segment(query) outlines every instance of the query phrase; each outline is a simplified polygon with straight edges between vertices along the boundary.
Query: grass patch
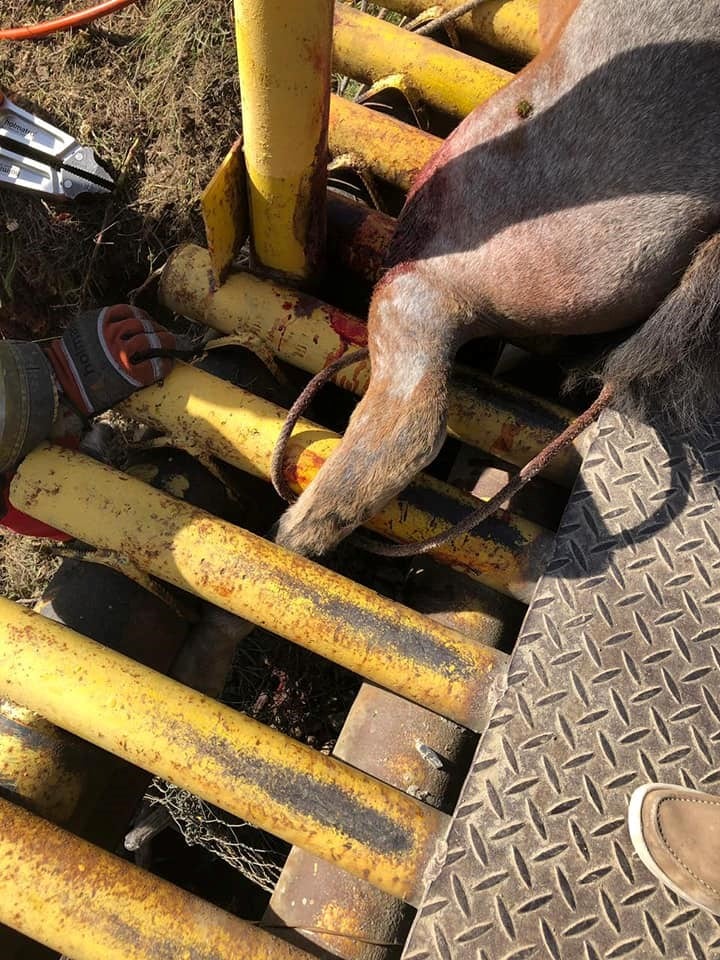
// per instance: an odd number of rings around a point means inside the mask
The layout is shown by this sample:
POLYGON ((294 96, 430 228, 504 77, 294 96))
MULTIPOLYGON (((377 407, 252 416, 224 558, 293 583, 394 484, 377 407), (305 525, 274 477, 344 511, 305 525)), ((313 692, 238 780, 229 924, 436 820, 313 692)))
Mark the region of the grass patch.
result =
MULTIPOLYGON (((372 3, 367 0, 350 0, 350 5, 373 16, 380 17, 385 20, 396 25, 402 25, 404 18, 402 14, 391 11, 377 3, 372 3)), ((342 0, 342 2, 347 2, 347 0, 342 0)))
POLYGON ((22 536, 0 529, 0 593, 3 597, 29 605, 34 605, 40 598, 48 581, 59 565, 60 559, 54 555, 52 544, 47 541, 22 536))

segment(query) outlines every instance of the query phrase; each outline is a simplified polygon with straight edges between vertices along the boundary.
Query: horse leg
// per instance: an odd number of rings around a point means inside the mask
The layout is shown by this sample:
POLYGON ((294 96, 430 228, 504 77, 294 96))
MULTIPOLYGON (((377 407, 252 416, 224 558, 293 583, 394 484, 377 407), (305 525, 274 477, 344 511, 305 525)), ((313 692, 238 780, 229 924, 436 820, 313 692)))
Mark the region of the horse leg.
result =
POLYGON ((703 417, 716 415, 720 406, 720 231, 701 243, 679 283, 638 331, 610 354, 603 370, 603 379, 612 386, 615 394, 614 405, 630 414, 643 419, 650 415, 657 414, 684 429, 697 429, 703 417))
POLYGON ((275 542, 304 555, 318 555, 327 551, 396 495, 435 457, 444 440, 447 414, 447 384, 451 361, 455 351, 457 326, 447 319, 458 311, 451 297, 424 280, 419 270, 405 267, 391 273, 375 290, 369 316, 370 386, 352 416, 340 446, 294 505, 281 517, 275 542))

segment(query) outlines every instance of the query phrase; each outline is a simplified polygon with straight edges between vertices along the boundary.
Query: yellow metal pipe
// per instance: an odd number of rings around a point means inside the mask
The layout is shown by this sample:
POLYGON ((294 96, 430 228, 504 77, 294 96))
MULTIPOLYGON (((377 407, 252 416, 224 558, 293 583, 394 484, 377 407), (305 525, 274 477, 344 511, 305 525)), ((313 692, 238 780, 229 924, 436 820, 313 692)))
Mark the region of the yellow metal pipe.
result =
MULTIPOLYGON (((181 445, 188 445, 269 481, 272 455, 288 411, 196 368, 179 363, 163 384, 136 393, 123 408, 130 416, 154 425, 181 445)), ((535 524, 508 513, 487 523, 475 534, 460 537, 431 553, 432 557, 505 594, 528 603, 551 550, 553 536, 535 524)), ((449 528, 456 518, 478 506, 474 499, 427 475, 420 475, 408 489, 365 525, 398 543, 420 541, 449 528)), ((297 494, 304 490, 340 442, 338 435, 304 419, 296 427, 287 450, 286 478, 297 494)), ((492 626, 488 617, 488 635, 492 626)))
POLYGON ((5 599, 0 599, 0 688, 60 726, 242 818, 365 879, 394 896, 416 903, 423 888, 422 875, 437 841, 443 837, 450 818, 345 763, 298 742, 222 704, 5 599))
POLYGON ((395 119, 336 95, 331 96, 329 134, 329 149, 333 157, 346 156, 387 182, 407 191, 418 173, 443 144, 441 139, 395 119))
MULTIPOLYGON (((280 359, 313 374, 346 352, 366 345, 367 329, 362 322, 316 299, 244 273, 234 273, 218 291, 209 280, 210 261, 206 250, 189 244, 171 256, 160 280, 160 299, 169 309, 228 334, 242 327, 267 343, 280 359)), ((484 376, 457 370, 450 392, 449 433, 514 465, 523 466, 571 422, 572 414, 558 406, 484 376)), ((572 485, 589 438, 584 434, 572 448, 552 461, 543 476, 565 485, 572 485)), ((358 394, 365 390, 369 374, 368 363, 351 365, 337 375, 336 383, 358 394)))
POLYGON ((248 960, 310 960, 305 952, 284 942, 255 925, 242 920, 0 798, 0 922, 53 949, 77 960, 160 960, 167 957, 201 960, 248 960))
MULTIPOLYGON (((0 698, 0 782, 6 793, 46 818, 103 842, 115 842, 123 828, 123 808, 132 805, 147 785, 127 775, 127 768, 56 727, 41 716, 12 701, 0 698), (115 792, 113 815, 96 814, 102 806, 98 798, 106 789, 115 792), (125 798, 114 791, 111 782, 117 775, 127 787, 125 798)), ((135 655, 157 669, 166 670, 173 663, 186 631, 179 617, 160 600, 117 572, 95 564, 78 564, 68 560, 55 574, 35 607, 37 612, 72 626, 81 623, 88 634, 119 651, 135 655), (110 613, 106 604, 115 602, 115 608, 110 613)))
MULTIPOLYGON (((458 19, 455 24, 461 33, 477 41, 490 45, 522 60, 529 60, 539 52, 540 46, 538 27, 539 0, 487 0, 470 13, 458 19)), ((389 9, 414 18, 431 9, 436 17, 463 4, 465 0, 388 0, 382 4, 389 9)))
POLYGON ((241 91, 244 150, 249 188, 252 247, 258 266, 295 280, 312 282, 319 275, 325 248, 325 216, 327 134, 331 66, 332 0, 306 0, 302 3, 279 0, 234 0, 236 37, 241 91))
POLYGON ((32 517, 44 519, 82 541, 121 553, 146 571, 311 650, 380 685, 474 729, 503 672, 504 656, 464 637, 325 568, 75 452, 44 445, 24 460, 12 483, 11 502, 32 517))
POLYGON ((391 74, 399 74, 428 104, 457 118, 463 118, 513 79, 513 74, 392 24, 344 4, 336 4, 333 43, 333 63, 336 71, 367 83, 372 83, 391 74))
POLYGON ((68 822, 76 811, 88 780, 88 771, 83 769, 82 761, 87 759, 73 741, 42 717, 9 699, 0 698, 0 782, 31 807, 56 822, 68 822))

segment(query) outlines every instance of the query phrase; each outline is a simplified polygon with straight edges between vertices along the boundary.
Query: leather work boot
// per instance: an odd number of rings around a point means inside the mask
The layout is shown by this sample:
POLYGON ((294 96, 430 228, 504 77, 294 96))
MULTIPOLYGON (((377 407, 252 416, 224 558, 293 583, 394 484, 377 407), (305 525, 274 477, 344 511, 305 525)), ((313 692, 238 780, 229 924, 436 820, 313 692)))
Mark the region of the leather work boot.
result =
POLYGON ((628 826, 632 843, 643 864, 664 884, 685 900, 716 915, 720 915, 720 797, 674 785, 651 783, 636 789, 631 798, 628 810, 628 826))

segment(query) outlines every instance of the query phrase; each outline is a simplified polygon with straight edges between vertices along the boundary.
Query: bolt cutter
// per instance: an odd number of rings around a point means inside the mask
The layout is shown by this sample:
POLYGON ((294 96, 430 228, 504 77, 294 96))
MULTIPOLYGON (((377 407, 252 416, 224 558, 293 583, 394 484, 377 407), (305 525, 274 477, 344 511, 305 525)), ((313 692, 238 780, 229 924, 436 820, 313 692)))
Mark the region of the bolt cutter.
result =
POLYGON ((0 186, 6 186, 32 193, 48 195, 57 199, 73 199, 82 193, 109 194, 114 185, 112 177, 97 161, 93 150, 78 143, 75 138, 19 107, 0 90, 0 186))

